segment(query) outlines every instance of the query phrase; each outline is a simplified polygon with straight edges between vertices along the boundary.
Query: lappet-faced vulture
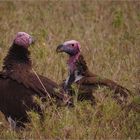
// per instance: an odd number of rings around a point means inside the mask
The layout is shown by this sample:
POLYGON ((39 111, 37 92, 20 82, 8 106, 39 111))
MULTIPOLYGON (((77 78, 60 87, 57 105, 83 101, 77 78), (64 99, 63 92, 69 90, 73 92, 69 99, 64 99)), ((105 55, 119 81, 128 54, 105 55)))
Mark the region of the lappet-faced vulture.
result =
POLYGON ((57 84, 51 80, 43 76, 35 74, 33 70, 32 69, 32 62, 30 57, 30 53, 28 49, 29 46, 34 42, 33 37, 28 34, 24 32, 18 32, 14 39, 13 43, 8 52, 7 56, 4 59, 2 72, 1 70, 0 75, 0 111, 4 114, 5 118, 9 121, 10 125, 13 129, 20 127, 25 127, 24 123, 28 122, 29 120, 27 113, 27 111, 33 110, 38 112, 41 116, 42 112, 41 107, 38 105, 34 99, 34 95, 40 98, 48 98, 48 94, 51 98, 55 98, 56 101, 64 102, 68 99, 67 98, 64 93, 56 93, 56 89, 59 88, 57 84))
POLYGON ((68 66, 69 74, 66 80, 65 79, 63 84, 62 84, 65 91, 70 94, 73 94, 72 89, 71 91, 73 83, 74 85, 74 82, 79 90, 78 96, 78 100, 84 100, 82 99, 91 100, 94 104, 96 100, 94 96, 94 89, 98 87, 99 86, 103 86, 108 87, 111 91, 112 89, 114 94, 111 96, 116 99, 118 103, 124 103, 130 93, 130 91, 126 88, 122 86, 111 80, 104 78, 102 78, 99 76, 90 72, 86 63, 83 56, 80 51, 80 44, 78 41, 74 40, 69 40, 71 41, 67 41, 57 47, 56 51, 59 52, 64 52, 68 54, 69 56, 68 63, 67 61, 68 66))

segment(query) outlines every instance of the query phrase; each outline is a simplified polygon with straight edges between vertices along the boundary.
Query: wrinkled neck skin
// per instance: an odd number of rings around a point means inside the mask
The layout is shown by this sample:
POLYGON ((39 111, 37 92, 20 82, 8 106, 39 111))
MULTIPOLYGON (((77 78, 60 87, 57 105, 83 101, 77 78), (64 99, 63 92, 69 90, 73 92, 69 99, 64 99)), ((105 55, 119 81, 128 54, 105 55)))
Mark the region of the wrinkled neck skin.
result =
POLYGON ((70 89, 71 89, 72 82, 73 83, 79 81, 82 77, 83 79, 83 76, 78 74, 78 70, 76 64, 77 60, 78 61, 80 54, 80 53, 77 54, 73 56, 70 56, 67 63, 68 63, 68 66, 69 74, 66 80, 64 85, 64 89, 66 92, 70 89))
POLYGON ((80 53, 77 54, 73 56, 70 56, 67 63, 68 65, 68 69, 70 74, 74 73, 74 72, 76 69, 76 61, 79 59, 80 53))

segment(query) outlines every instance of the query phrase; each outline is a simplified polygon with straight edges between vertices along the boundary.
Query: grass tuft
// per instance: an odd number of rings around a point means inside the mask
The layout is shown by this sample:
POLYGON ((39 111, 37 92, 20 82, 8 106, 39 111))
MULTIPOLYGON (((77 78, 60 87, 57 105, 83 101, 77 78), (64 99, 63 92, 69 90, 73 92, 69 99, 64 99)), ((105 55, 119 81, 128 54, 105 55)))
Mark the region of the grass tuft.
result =
MULTIPOLYGON (((79 41, 81 45, 83 54, 91 71, 101 76, 109 78, 126 87, 133 92, 134 99, 129 100, 135 103, 127 108, 129 109, 123 109, 109 96, 106 98, 102 95, 112 95, 109 90, 99 88, 95 93, 98 98, 99 102, 96 106, 92 106, 87 102, 77 102, 75 94, 75 108, 62 107, 57 109, 62 117, 60 118, 55 110, 56 106, 48 106, 43 110, 44 118, 44 123, 40 122, 39 115, 32 111, 29 114, 31 121, 23 131, 15 132, 9 130, 9 126, 2 114, 0 114, 0 139, 62 139, 136 139, 140 139, 140 115, 138 111, 139 105, 140 78, 139 74, 140 70, 140 55, 140 14, 139 7, 140 3, 137 1, 103 1, 79 0, 75 1, 71 0, 37 1, 31 0, 33 1, 0 1, 0 8, 1 9, 0 16, 0 67, 2 67, 3 58, 4 58, 11 44, 15 34, 19 31, 25 31, 37 38, 35 46, 30 46, 34 69, 39 73, 59 83, 66 78, 67 70, 66 61, 67 57, 63 54, 58 55, 55 51, 57 45, 67 40, 74 39, 79 41)), ((38 100, 37 100, 38 104, 43 104, 38 100)))

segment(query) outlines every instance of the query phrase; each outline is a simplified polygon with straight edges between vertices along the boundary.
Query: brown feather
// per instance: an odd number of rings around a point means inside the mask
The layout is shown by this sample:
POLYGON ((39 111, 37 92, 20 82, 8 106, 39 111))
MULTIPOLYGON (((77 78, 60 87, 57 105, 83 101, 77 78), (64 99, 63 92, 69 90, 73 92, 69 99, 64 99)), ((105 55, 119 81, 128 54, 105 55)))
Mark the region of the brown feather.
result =
MULTIPOLYGON (((128 89, 122 86, 111 80, 104 78, 102 78, 99 76, 90 72, 85 61, 83 56, 81 54, 76 62, 76 70, 74 70, 78 72, 78 75, 82 75, 83 77, 83 78, 76 82, 75 82, 75 78, 70 82, 67 83, 69 84, 65 87, 67 87, 67 91, 71 94, 72 94, 71 87, 72 84, 74 83, 76 83, 79 89, 79 96, 83 96, 84 99, 87 95, 87 98, 90 99, 90 97, 93 102, 94 98, 93 96, 92 98, 92 91, 99 86, 104 86, 109 88, 109 89, 114 91, 114 96, 112 97, 116 98, 116 100, 120 103, 124 102, 127 98, 131 93, 128 89), (123 96, 123 101, 122 101, 118 98, 118 95, 119 93, 122 98, 123 96)), ((64 87, 64 82, 63 85, 64 87)), ((73 75, 72 73, 71 75, 73 75)))
POLYGON ((60 87, 56 84, 56 83, 49 79, 43 76, 39 75, 38 75, 43 84, 46 89, 46 91, 44 89, 37 77, 32 70, 32 64, 30 58, 29 51, 21 46, 16 46, 18 45, 13 44, 4 60, 4 64, 3 69, 0 73, 0 108, 1 112, 3 112, 6 118, 7 119, 10 115, 13 120, 18 121, 16 126, 24 126, 23 122, 27 122, 29 121, 28 116, 26 112, 32 109, 36 111, 41 115, 42 115, 42 111, 40 106, 34 101, 34 96, 49 98, 46 92, 47 91, 50 95, 51 97, 56 99, 58 101, 62 102, 66 97, 61 88, 59 93, 56 93, 56 89, 60 87))

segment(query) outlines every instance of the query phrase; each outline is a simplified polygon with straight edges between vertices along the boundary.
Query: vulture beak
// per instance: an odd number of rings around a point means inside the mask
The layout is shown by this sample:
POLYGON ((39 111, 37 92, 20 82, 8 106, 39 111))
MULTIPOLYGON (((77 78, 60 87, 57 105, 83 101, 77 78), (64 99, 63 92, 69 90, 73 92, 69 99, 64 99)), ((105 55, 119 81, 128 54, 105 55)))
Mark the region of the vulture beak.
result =
POLYGON ((56 52, 59 53, 64 51, 63 46, 65 45, 62 44, 58 46, 57 45, 56 52))
POLYGON ((35 38, 31 36, 30 35, 29 41, 29 45, 34 45, 35 43, 35 38))
POLYGON ((36 40, 33 36, 32 39, 31 43, 32 45, 35 44, 36 40))

